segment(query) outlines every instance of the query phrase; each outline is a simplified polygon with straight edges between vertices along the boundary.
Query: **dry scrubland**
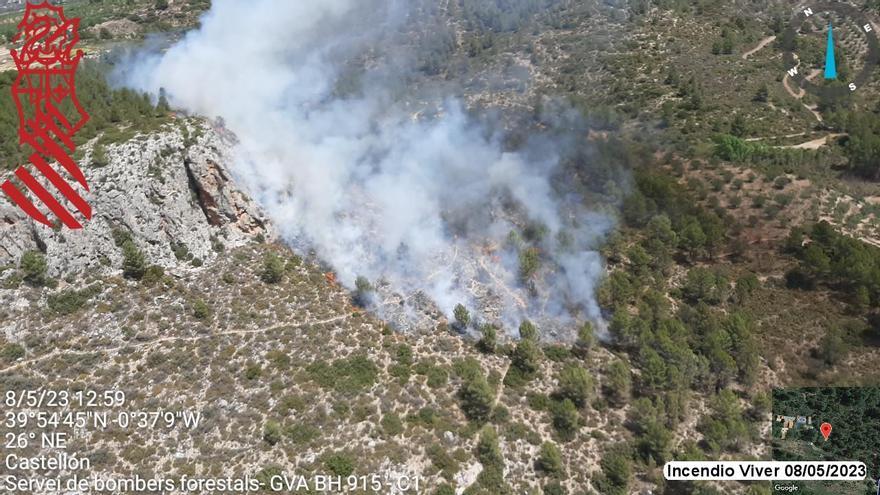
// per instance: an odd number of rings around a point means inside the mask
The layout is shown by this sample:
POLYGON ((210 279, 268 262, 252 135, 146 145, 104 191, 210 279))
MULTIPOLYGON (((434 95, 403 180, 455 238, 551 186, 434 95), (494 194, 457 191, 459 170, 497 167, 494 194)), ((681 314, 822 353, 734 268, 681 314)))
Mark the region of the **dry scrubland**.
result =
POLYGON ((276 465, 289 473, 372 472, 420 474, 428 487, 457 479, 459 486, 468 486, 481 469, 474 454, 483 421, 469 421, 462 412, 459 391, 472 373, 485 376, 495 398, 490 423, 498 431, 506 479, 517 492, 557 478, 535 467, 541 445, 547 441, 562 447, 560 479, 569 487, 585 486, 598 468, 600 453, 626 436, 623 423, 627 408, 614 405, 600 392, 606 367, 617 358, 603 348, 594 348, 583 358, 572 356, 566 347, 549 347, 535 379, 523 386, 506 386, 503 381, 510 361, 499 354, 480 353, 471 342, 442 327, 434 334, 408 338, 396 333, 352 304, 349 292, 329 283, 323 271, 279 246, 253 245, 222 254, 211 266, 139 282, 116 277, 61 283, 57 289, 23 287, 2 290, 4 319, 32 329, 18 338, 23 356, 6 344, 0 374, 4 388, 67 388, 122 389, 130 396, 130 409, 200 410, 205 420, 195 432, 127 431, 112 429, 79 439, 70 451, 91 457, 97 473, 177 475, 254 474, 276 465), (548 394, 558 388, 556 377, 567 363, 585 367, 596 382, 578 416, 584 425, 575 436, 562 440, 552 425, 548 394), (264 282, 267 255, 281 262, 280 282, 264 282))

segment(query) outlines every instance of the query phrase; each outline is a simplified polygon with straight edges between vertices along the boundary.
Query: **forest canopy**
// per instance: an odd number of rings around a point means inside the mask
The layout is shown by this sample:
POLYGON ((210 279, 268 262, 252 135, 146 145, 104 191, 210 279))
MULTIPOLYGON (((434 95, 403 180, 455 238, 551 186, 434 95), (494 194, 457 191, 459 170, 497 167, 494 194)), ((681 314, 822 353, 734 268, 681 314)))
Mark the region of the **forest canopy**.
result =
MULTIPOLYGON (((81 65, 76 75, 76 86, 78 99, 90 118, 84 128, 75 136, 74 140, 78 146, 92 139, 102 132, 111 137, 115 131, 121 128, 144 129, 161 122, 167 112, 161 105, 154 104, 150 97, 127 88, 118 89, 110 87, 106 79, 106 66, 96 63, 86 63, 81 65)), ((31 151, 19 146, 18 134, 19 119, 14 98, 0 98, 0 169, 11 170, 24 163, 31 151)), ((0 94, 9 95, 16 77, 16 71, 7 71, 0 74, 0 94)), ((68 98, 62 103, 61 110, 66 115, 75 115, 72 105, 68 98)))

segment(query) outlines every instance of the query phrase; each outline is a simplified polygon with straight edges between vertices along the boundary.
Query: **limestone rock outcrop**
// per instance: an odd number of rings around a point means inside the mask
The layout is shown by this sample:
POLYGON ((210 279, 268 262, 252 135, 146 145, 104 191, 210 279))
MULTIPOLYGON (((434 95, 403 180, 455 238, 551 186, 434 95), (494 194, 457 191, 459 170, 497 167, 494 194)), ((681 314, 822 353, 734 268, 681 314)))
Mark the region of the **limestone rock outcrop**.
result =
POLYGON ((87 176, 92 191, 83 194, 93 207, 94 215, 82 230, 54 229, 38 224, 27 217, 5 197, 0 200, 0 266, 15 266, 25 251, 38 250, 45 254, 49 265, 49 274, 56 277, 88 271, 106 273, 120 270, 122 255, 116 242, 120 232, 127 233, 146 256, 148 262, 170 269, 198 266, 214 257, 218 251, 247 243, 259 236, 271 240, 274 236, 268 221, 257 205, 237 186, 228 166, 232 159, 232 140, 205 121, 194 119, 177 119, 157 132, 138 135, 125 142, 106 146, 106 166, 96 166, 92 158, 95 147, 90 145, 79 163, 87 176))

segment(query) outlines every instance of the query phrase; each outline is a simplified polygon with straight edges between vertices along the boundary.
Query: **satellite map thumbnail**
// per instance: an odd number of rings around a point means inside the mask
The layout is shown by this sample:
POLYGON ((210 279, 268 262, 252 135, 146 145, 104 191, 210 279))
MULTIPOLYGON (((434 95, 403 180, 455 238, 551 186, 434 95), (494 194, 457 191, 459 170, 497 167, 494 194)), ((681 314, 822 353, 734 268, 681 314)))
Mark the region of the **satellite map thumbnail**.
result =
MULTIPOLYGON (((880 454, 876 448, 880 429, 880 388, 793 388, 773 390, 773 459, 778 460, 841 460, 860 459, 867 464, 869 473, 880 473, 880 454), (821 432, 820 424, 832 425, 826 439, 821 432)), ((864 483, 820 482, 803 482, 799 493, 834 494, 873 494, 877 492, 877 485, 873 480, 864 483)))

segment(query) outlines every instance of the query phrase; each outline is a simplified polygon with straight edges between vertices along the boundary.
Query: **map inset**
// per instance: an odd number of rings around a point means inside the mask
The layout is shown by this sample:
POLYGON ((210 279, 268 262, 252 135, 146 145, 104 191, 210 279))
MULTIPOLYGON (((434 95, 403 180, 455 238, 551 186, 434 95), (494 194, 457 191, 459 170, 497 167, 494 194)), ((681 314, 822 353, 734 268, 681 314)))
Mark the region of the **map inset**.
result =
POLYGON ((880 388, 790 388, 773 390, 772 452, 774 460, 785 461, 814 460, 847 460, 864 462, 868 467, 869 479, 862 483, 854 482, 823 482, 815 481, 774 483, 774 490, 778 493, 783 491, 802 494, 877 494, 876 479, 880 470, 878 459, 878 446, 880 442, 880 388), (819 428, 826 422, 833 427, 826 440, 819 428), (797 486, 798 490, 791 490, 791 486, 797 486))

